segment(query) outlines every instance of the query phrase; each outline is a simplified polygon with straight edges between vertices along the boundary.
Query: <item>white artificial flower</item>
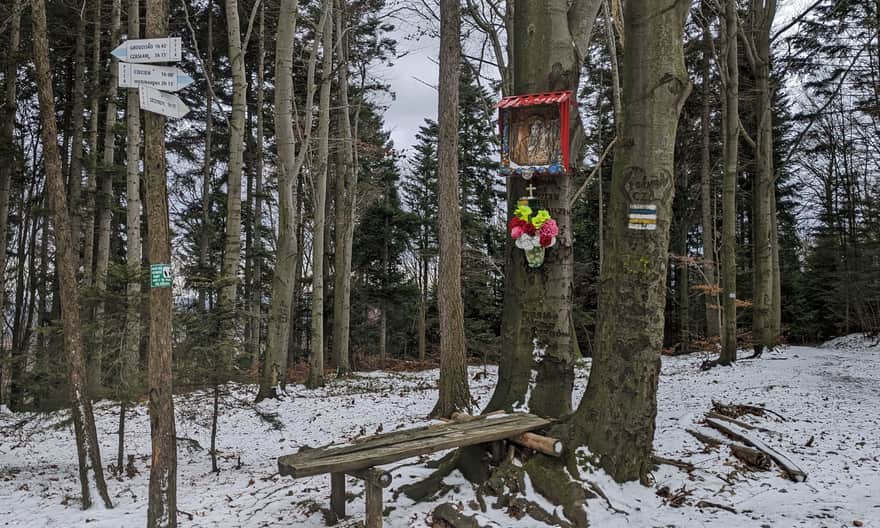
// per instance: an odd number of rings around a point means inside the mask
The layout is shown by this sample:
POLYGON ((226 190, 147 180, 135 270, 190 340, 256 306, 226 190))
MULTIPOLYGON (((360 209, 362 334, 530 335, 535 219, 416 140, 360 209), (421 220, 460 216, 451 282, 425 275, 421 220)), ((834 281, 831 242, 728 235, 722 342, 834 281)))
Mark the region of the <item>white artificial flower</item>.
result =
POLYGON ((521 249, 527 251, 531 250, 540 245, 540 241, 538 236, 534 236, 526 234, 523 234, 516 242, 516 246, 521 249))

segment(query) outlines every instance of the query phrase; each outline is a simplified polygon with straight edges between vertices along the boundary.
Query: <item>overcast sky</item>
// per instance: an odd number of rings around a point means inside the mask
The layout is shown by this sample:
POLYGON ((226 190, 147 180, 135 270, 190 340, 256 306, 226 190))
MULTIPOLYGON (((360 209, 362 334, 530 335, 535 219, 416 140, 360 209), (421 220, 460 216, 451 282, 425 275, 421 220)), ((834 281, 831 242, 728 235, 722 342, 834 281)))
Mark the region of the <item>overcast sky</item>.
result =
MULTIPOLYGON (((385 123, 398 150, 405 151, 415 143, 415 135, 425 118, 436 119, 437 113, 437 92, 435 88, 439 72, 437 62, 439 51, 439 41, 428 37, 415 38, 416 24, 421 22, 412 18, 400 20, 395 23, 397 29, 391 34, 398 42, 398 53, 406 55, 394 61, 393 66, 376 68, 374 74, 390 84, 396 98, 392 101, 390 97, 380 101, 388 106, 385 116, 385 123)), ((780 2, 775 26, 780 27, 784 25, 811 3, 809 0, 789 0, 780 2)))

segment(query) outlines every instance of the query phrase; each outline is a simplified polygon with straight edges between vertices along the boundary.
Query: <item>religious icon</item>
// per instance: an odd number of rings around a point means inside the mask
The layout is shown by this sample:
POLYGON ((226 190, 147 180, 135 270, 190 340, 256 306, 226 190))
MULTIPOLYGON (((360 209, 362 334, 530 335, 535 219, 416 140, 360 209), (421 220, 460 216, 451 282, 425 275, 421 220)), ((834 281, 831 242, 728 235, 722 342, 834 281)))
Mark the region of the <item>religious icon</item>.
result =
POLYGON ((509 175, 520 175, 529 180, 534 174, 560 174, 570 172, 568 120, 572 103, 571 92, 554 92, 542 94, 534 94, 506 97, 498 105, 502 139, 501 152, 502 173, 509 175))

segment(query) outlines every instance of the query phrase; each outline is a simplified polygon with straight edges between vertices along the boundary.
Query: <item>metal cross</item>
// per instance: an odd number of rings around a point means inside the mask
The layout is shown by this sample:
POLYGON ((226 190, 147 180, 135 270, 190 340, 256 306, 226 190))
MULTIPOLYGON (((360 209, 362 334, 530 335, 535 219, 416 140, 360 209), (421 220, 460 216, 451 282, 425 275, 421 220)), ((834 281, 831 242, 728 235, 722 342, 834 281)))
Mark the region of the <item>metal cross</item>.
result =
POLYGON ((529 194, 528 198, 530 199, 534 199, 535 197, 534 198, 533 191, 537 188, 532 184, 531 184, 525 188, 529 191, 529 194))

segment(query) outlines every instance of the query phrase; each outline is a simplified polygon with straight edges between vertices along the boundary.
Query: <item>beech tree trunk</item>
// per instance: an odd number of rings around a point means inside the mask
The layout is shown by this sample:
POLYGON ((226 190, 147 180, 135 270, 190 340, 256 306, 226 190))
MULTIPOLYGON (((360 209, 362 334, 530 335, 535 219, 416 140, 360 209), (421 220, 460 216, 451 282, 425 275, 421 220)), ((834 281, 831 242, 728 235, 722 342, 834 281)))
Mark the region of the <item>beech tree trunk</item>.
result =
POLYGON ((703 272, 706 289, 703 293, 706 321, 706 338, 712 339, 720 335, 720 296, 712 291, 719 286, 716 270, 716 235, 714 210, 715 198, 712 189, 712 175, 710 153, 710 88, 710 56, 709 47, 713 38, 707 24, 703 29, 704 45, 702 72, 702 94, 703 101, 701 117, 701 139, 702 143, 700 176, 701 190, 701 209, 703 252, 703 272))
POLYGON ((461 61, 460 5, 458 0, 440 0, 440 34, 437 168, 439 203, 439 258, 438 299, 440 337, 440 372, 438 401, 430 415, 434 417, 448 417, 457 411, 469 412, 472 406, 467 374, 467 352, 464 325, 464 313, 461 292, 461 218, 459 201, 458 132, 459 85, 461 61))
MULTIPOLYGON (((177 526, 177 474, 176 431, 174 415, 172 384, 172 289, 168 287, 155 287, 151 285, 149 297, 149 347, 148 386, 152 449, 150 473, 147 528, 172 528, 177 526)), ((147 228, 147 246, 148 260, 151 265, 171 263, 165 148, 165 117, 146 111, 144 118, 145 127, 144 140, 147 228)), ((161 38, 168 36, 168 0, 147 0, 145 38, 161 38)))
POLYGON ((753 197, 754 269, 753 330, 755 341, 755 354, 759 357, 764 348, 771 348, 776 345, 780 325, 776 318, 774 306, 778 288, 774 283, 779 277, 774 265, 778 265, 778 257, 774 259, 776 241, 773 226, 776 213, 773 148, 772 99, 770 81, 770 33, 776 10, 776 0, 752 0, 749 13, 750 31, 747 39, 748 55, 755 79, 755 112, 756 120, 755 177, 753 197))
POLYGON ((297 0, 281 0, 276 37, 275 70, 275 130, 278 147, 277 175, 279 191, 279 228, 275 269, 273 277, 267 336, 266 356, 262 368, 257 402, 268 397, 278 398, 280 386, 285 383, 292 324, 291 305, 295 295, 298 271, 299 243, 298 237, 299 227, 298 218, 300 210, 298 177, 305 158, 311 133, 312 109, 315 92, 315 70, 318 44, 322 40, 319 34, 324 23, 324 17, 318 23, 307 66, 305 115, 303 128, 304 134, 301 150, 296 153, 293 126, 294 114, 292 104, 293 90, 292 73, 294 33, 298 6, 297 0))
MULTIPOLYGON (((498 385, 486 410, 509 409, 525 402, 530 382, 536 349, 544 352, 537 364, 537 381, 529 402, 531 411, 541 415, 560 416, 571 410, 571 396, 574 380, 574 342, 571 330, 572 247, 569 200, 571 191, 571 176, 535 177, 529 182, 534 185, 541 207, 548 209, 560 228, 556 244, 547 251, 543 266, 529 270, 523 253, 508 236, 505 260, 505 277, 501 335, 501 355, 498 385)), ((513 94, 578 89, 579 73, 601 0, 548 0, 543 2, 518 2, 514 11, 512 33, 507 37, 512 40, 513 94)), ((584 137, 578 113, 573 111, 570 123, 573 164, 578 165, 584 137)), ((527 195, 525 180, 515 177, 508 180, 508 211, 513 211, 519 198, 527 195)))
POLYGON ((311 318, 311 352, 309 358, 309 373, 306 386, 312 388, 322 386, 324 382, 324 270, 327 174, 329 150, 330 95, 333 63, 332 18, 333 0, 322 0, 322 31, 321 36, 323 57, 319 106, 318 129, 318 148, 317 159, 312 176, 314 213, 312 247, 312 295, 311 318))
POLYGON ((677 122, 683 105, 691 90, 683 55, 683 27, 691 2, 626 2, 624 9, 624 31, 627 41, 622 68, 622 140, 615 148, 612 186, 609 203, 605 253, 601 276, 596 344, 587 390, 573 418, 570 445, 587 445, 604 469, 617 481, 641 480, 645 482, 653 466, 652 449, 657 407, 656 396, 663 336, 669 237, 674 189, 674 157, 677 122), (656 205, 657 225, 655 230, 633 230, 629 223, 630 207, 656 205))
POLYGON ((83 508, 88 509, 92 503, 92 483, 96 486, 97 492, 106 507, 112 507, 104 477, 97 434, 91 402, 86 391, 86 377, 79 303, 75 270, 78 262, 72 237, 70 220, 61 167, 61 159, 58 147, 53 87, 47 35, 45 1, 41 0, 32 0, 33 51, 37 82, 37 94, 39 99, 42 138, 48 195, 52 216, 55 245, 55 260, 58 277, 64 335, 64 350, 66 355, 71 406, 71 415, 76 439, 83 508))
MULTIPOLYGON (((102 167, 101 173, 100 206, 98 215, 97 246, 95 272, 95 286, 98 296, 98 303, 95 310, 96 328, 96 348, 94 352, 96 369, 94 375, 97 381, 97 387, 102 387, 103 358, 105 351, 104 337, 106 325, 104 314, 110 251, 111 223, 113 212, 113 177, 116 171, 115 160, 116 127, 117 117, 117 82, 118 71, 116 59, 111 59, 107 91, 107 99, 102 167)), ((120 0, 114 0, 111 15, 110 42, 119 41, 120 25, 120 0)), ((100 47, 96 44, 96 51, 100 47)), ((86 236, 90 236, 88 231, 86 236)))
POLYGON ((336 30, 339 51, 337 80, 339 97, 338 126, 342 141, 337 151, 337 162, 335 188, 335 233, 336 241, 335 256, 333 342, 333 356, 336 362, 338 375, 345 375, 351 371, 349 352, 350 339, 351 285, 351 273, 354 218, 357 183, 357 167, 354 162, 354 147, 350 112, 348 83, 349 53, 347 33, 349 27, 345 8, 347 3, 343 0, 336 0, 336 30))
POLYGON ((245 125, 246 85, 244 58, 242 47, 238 0, 226 0, 225 5, 230 64, 233 90, 231 115, 229 121, 229 159, 227 177, 227 208, 225 241, 222 268, 222 285, 220 295, 220 310, 224 355, 227 359, 231 357, 235 339, 237 290, 241 248, 241 192, 245 125))
POLYGON ((261 230, 262 222, 263 177, 264 163, 264 115, 263 111, 264 101, 264 74, 265 52, 264 34, 265 30, 265 4, 261 4, 259 18, 258 49, 256 109, 257 115, 256 148, 256 159, 254 191, 254 207, 252 227, 253 235, 252 265, 251 312, 251 339, 252 367, 258 366, 262 339, 262 256, 263 251, 261 230))
POLYGON ((736 297, 736 197, 739 141, 739 97, 738 24, 736 0, 726 0, 724 21, 722 32, 726 48, 723 53, 720 67, 723 84, 722 88, 725 100, 724 113, 722 121, 724 130, 723 154, 722 211, 721 268, 722 304, 721 354, 718 362, 723 365, 728 365, 737 360, 736 320, 737 316, 736 297))

